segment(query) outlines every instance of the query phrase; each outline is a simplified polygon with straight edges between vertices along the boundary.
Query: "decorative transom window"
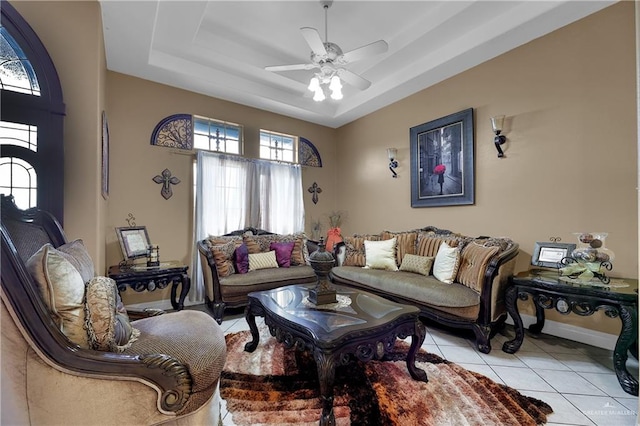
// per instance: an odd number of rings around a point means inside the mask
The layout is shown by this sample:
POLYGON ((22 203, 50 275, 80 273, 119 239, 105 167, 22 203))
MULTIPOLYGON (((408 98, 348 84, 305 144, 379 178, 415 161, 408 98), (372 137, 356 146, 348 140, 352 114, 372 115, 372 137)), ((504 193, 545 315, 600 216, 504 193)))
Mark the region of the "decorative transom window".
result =
POLYGON ((6 121, 0 121, 0 145, 13 145, 18 146, 37 152, 37 126, 25 124, 8 122, 6 121))
POLYGON ((234 123, 225 122, 197 116, 193 116, 194 148, 198 149, 242 155, 242 143, 243 131, 242 126, 234 123))
POLYGON ((260 130, 260 158, 265 159, 295 163, 297 162, 297 145, 298 137, 290 135, 263 130, 260 130))
POLYGON ((0 89, 40 96, 40 89, 36 75, 31 63, 13 37, 8 32, 4 26, 0 26, 0 89))

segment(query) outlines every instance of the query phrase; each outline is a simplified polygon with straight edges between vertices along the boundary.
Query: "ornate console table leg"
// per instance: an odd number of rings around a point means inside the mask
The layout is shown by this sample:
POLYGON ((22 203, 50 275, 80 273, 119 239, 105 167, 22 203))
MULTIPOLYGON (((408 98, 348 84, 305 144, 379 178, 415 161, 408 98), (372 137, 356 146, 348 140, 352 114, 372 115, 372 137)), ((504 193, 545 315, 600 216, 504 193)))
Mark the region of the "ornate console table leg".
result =
POLYGON ((415 365, 415 356, 419 348, 421 347, 426 335, 426 329, 423 323, 418 318, 416 321, 414 334, 413 334, 410 348, 406 359, 407 367, 413 380, 418 380, 428 382, 428 378, 426 372, 415 365))
POLYGON ((622 329, 614 350, 614 368, 619 382, 622 388, 628 393, 637 396, 638 394, 638 380, 629 373, 626 367, 626 363, 628 356, 628 352, 632 347, 636 345, 638 332, 637 326, 638 318, 637 308, 628 306, 620 306, 620 316, 622 323, 622 329))
MULTIPOLYGON (((536 317, 537 323, 529 325, 529 331, 534 334, 540 334, 544 326, 545 320, 544 308, 537 303, 534 304, 536 311, 536 317)), ((535 303, 535 298, 534 301, 535 303)))
POLYGON ((255 314, 254 310, 257 310, 263 313, 262 309, 258 309, 256 305, 250 301, 245 311, 245 318, 249 326, 251 333, 252 337, 252 341, 245 344, 244 350, 247 352, 252 352, 256 349, 259 342, 259 332, 256 323, 255 318, 255 314))
POLYGON ((190 288, 190 279, 186 273, 179 276, 175 276, 172 280, 171 295, 171 303, 174 310, 182 310, 184 307, 184 300, 190 288), (180 283, 181 287, 180 295, 178 300, 177 298, 177 287, 180 283))
POLYGON ((506 289, 505 294, 505 301, 507 310, 514 322, 515 336, 513 340, 505 342, 504 343, 502 348, 504 352, 513 354, 518 351, 522 344, 524 337, 524 329, 522 320, 517 307, 518 291, 517 286, 513 285, 506 289))
POLYGON ((336 367, 334 357, 326 354, 317 349, 314 352, 314 357, 317 365, 317 369, 320 387, 320 395, 322 406, 322 411, 319 423, 320 426, 335 426, 335 417, 333 407, 334 394, 333 393, 333 388, 335 377, 335 369, 336 367))

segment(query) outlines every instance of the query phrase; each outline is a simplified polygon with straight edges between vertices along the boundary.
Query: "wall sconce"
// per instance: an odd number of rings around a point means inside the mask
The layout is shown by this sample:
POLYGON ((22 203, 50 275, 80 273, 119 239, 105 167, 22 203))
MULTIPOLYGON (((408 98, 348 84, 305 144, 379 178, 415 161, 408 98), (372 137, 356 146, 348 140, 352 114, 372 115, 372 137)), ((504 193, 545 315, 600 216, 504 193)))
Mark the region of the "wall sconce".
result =
POLYGON ((506 115, 501 115, 497 116, 491 117, 491 121, 493 130, 495 134, 494 143, 498 152, 498 157, 500 158, 504 157, 504 153, 501 147, 501 145, 505 143, 506 139, 505 135, 501 135, 503 128, 504 120, 506 115))
POLYGON ((392 178, 397 178, 397 174, 395 170, 394 169, 398 167, 398 163, 396 159, 397 157, 397 149, 395 148, 388 148, 387 151, 388 156, 389 160, 389 169, 392 173, 393 174, 392 178))

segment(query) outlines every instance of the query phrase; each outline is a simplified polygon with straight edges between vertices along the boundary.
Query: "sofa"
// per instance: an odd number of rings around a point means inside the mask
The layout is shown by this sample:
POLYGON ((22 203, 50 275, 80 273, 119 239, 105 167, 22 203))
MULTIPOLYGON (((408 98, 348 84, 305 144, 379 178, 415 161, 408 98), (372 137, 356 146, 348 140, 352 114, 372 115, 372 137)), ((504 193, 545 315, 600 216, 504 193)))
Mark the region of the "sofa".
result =
POLYGON ((309 254, 317 249, 317 243, 307 239, 304 233, 283 235, 256 228, 250 227, 219 236, 210 236, 197 242, 202 268, 206 302, 216 320, 221 324, 226 309, 247 306, 249 292, 268 290, 287 285, 316 282, 316 276, 309 263, 309 254), (250 268, 249 261, 253 261, 250 268))
POLYGON ((2 243, 0 320, 1 324, 1 424, 29 425, 134 425, 199 425, 220 423, 219 378, 226 359, 226 345, 222 329, 207 313, 188 310, 151 316, 131 322, 118 293, 116 283, 110 278, 96 275, 93 264, 81 240, 68 241, 59 223, 50 213, 38 209, 18 210, 11 197, 3 196, 0 232, 2 243))
POLYGON ((334 247, 337 264, 329 273, 332 282, 362 289, 401 303, 411 304, 420 308, 422 318, 455 328, 469 329, 474 332, 478 349, 485 354, 491 351, 490 339, 504 323, 507 315, 504 302, 504 293, 509 278, 513 273, 519 248, 518 244, 507 238, 469 237, 446 230, 430 226, 420 229, 398 232, 385 231, 378 234, 349 236, 334 247))

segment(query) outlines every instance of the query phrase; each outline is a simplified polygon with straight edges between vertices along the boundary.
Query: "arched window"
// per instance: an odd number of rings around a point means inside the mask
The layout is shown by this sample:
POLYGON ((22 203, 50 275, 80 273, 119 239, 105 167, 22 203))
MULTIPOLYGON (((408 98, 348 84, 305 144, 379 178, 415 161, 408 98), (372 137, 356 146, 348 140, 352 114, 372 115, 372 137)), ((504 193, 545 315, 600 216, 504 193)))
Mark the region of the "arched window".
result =
POLYGON ((19 208, 37 207, 50 211, 62 224, 63 212, 64 159, 63 152, 63 121, 65 110, 59 78, 48 52, 34 31, 7 1, 1 0, 0 45, 0 193, 13 195, 19 208))

